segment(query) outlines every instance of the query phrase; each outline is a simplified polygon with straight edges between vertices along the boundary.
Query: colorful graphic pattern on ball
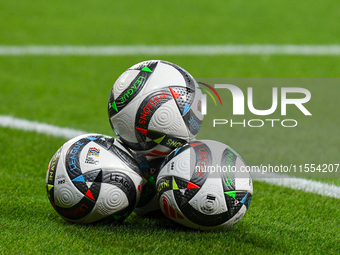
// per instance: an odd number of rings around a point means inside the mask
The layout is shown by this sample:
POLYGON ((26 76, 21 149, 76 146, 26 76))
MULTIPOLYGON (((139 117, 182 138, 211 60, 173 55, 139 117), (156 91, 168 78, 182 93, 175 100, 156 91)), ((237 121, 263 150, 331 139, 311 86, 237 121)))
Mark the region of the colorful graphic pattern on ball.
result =
MULTIPOLYGON (((108 104, 108 113, 111 126, 119 138, 132 149, 136 151, 143 151, 150 150, 158 145, 161 145, 167 148, 165 151, 153 150, 146 155, 152 156, 165 156, 172 150, 183 145, 188 141, 189 137, 184 139, 173 134, 171 135, 160 131, 155 128, 150 128, 150 122, 152 117, 158 126, 163 127, 172 119, 175 109, 163 106, 173 99, 187 130, 184 132, 189 132, 193 138, 197 134, 202 124, 202 119, 198 118, 191 107, 195 97, 195 81, 185 70, 178 66, 169 62, 163 61, 145 61, 127 70, 140 70, 136 76, 130 83, 125 90, 118 95, 114 95, 114 87, 111 91, 108 104), (175 84, 156 89, 145 95, 142 95, 142 99, 137 106, 137 110, 133 115, 129 115, 134 121, 134 132, 127 127, 128 130, 135 133, 136 142, 126 139, 119 129, 116 128, 114 117, 118 114, 131 102, 136 98, 146 85, 156 70, 159 63, 169 65, 179 72, 185 82, 185 88, 183 85, 179 86, 175 84), (159 108, 161 112, 160 116, 154 114, 159 108)), ((200 100, 197 104, 199 106, 200 100)))
MULTIPOLYGON (((133 208, 136 203, 137 197, 136 191, 133 180, 126 174, 121 171, 108 170, 99 168, 83 173, 80 164, 80 155, 84 147, 91 142, 99 146, 89 148, 86 155, 85 164, 96 164, 92 161, 88 161, 94 157, 99 157, 100 150, 106 150, 112 153, 139 175, 142 174, 137 164, 129 154, 114 145, 115 139, 111 137, 106 137, 99 135, 97 136, 88 136, 80 139, 72 144, 66 153, 64 165, 66 172, 74 187, 83 194, 83 198, 79 202, 72 206, 68 207, 63 207, 56 205, 55 201, 54 188, 55 183, 62 184, 66 179, 55 180, 57 167, 63 147, 60 148, 52 158, 48 168, 47 191, 50 202, 58 213, 67 219, 75 221, 79 220, 89 215, 95 206, 103 183, 114 185, 120 189, 127 196, 129 206, 117 212, 112 216, 112 220, 122 220, 132 212, 133 208)), ((61 198, 66 204, 68 200, 72 200, 73 192, 65 189, 61 198)))
POLYGON ((163 158, 158 158, 149 160, 148 161, 144 155, 140 154, 141 155, 137 155, 137 161, 139 162, 141 171, 142 171, 143 177, 143 187, 140 199, 137 205, 137 208, 140 207, 146 206, 156 195, 156 180, 159 172, 160 166, 163 162, 163 158))
POLYGON ((140 65, 134 66, 128 69, 129 70, 140 70, 140 72, 139 73, 126 89, 118 96, 116 100, 113 99, 113 91, 112 89, 110 95, 109 100, 109 105, 108 109, 109 115, 110 118, 116 114, 120 111, 131 101, 135 98, 142 89, 157 65, 157 62, 151 61, 147 61, 146 65, 140 65))
MULTIPOLYGON (((160 203, 166 216, 180 223, 186 218, 192 223, 196 224, 196 226, 211 227, 219 226, 226 223, 235 216, 241 209, 243 205, 248 209, 250 205, 252 194, 249 190, 236 190, 236 181, 235 173, 229 171, 216 173, 212 175, 204 168, 214 165, 212 152, 206 143, 199 141, 195 141, 187 144, 182 147, 177 149, 166 157, 161 167, 165 169, 166 174, 158 179, 156 184, 157 194, 160 203), (189 169, 196 169, 190 172, 190 179, 183 178, 170 173, 175 169, 174 159, 184 152, 192 149, 194 154, 192 158, 189 169), (223 188, 223 194, 216 194, 222 196, 227 207, 226 211, 220 212, 222 206, 211 188, 205 193, 200 198, 202 202, 199 206, 200 210, 193 207, 192 200, 209 180, 213 179, 213 185, 217 185, 220 181, 223 188)), ((221 156, 220 166, 235 166, 237 157, 244 162, 232 149, 227 147, 223 151, 219 152, 221 156)), ((242 217, 244 213, 239 216, 242 217)))

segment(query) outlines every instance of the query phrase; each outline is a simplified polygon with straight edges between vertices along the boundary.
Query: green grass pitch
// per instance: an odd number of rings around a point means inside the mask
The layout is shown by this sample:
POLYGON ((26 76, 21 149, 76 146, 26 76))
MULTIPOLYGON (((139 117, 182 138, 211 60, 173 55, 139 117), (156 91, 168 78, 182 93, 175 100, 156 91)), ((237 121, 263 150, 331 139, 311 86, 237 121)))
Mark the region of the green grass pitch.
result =
MULTIPOLYGON (((254 196, 248 212, 230 231, 208 233, 191 230, 179 226, 164 218, 142 218, 133 213, 121 226, 100 224, 94 225, 82 225, 66 223, 54 210, 46 197, 45 178, 47 165, 54 152, 67 140, 41 134, 0 127, 0 254, 98 254, 153 254, 340 254, 340 224, 338 199, 254 181, 254 196)), ((191 45, 226 44, 339 44, 340 21, 339 16, 340 7, 336 1, 293 1, 275 2, 266 0, 254 1, 175 1, 163 3, 156 1, 139 2, 125 1, 114 3, 106 1, 64 1, 52 2, 19 0, 3 2, 0 9, 0 45, 191 45)), ((176 63, 190 72, 194 77, 205 78, 339 78, 340 68, 340 57, 334 56, 143 56, 0 56, 0 115, 6 115, 59 126, 113 135, 107 118, 106 105, 111 86, 121 73, 133 64, 150 59, 162 59, 176 63)), ((230 145, 251 165, 266 163, 276 164, 305 163, 339 163, 340 126, 338 94, 339 86, 326 84, 322 87, 305 85, 312 92, 312 100, 307 104, 314 117, 304 119, 297 111, 296 116, 302 123, 293 130, 263 128, 259 129, 218 127, 212 132, 212 115, 208 112, 198 138, 219 140, 230 145)), ((209 100, 208 110, 223 118, 230 109, 215 105, 209 100)), ((340 179, 326 179, 321 181, 340 186, 340 179)), ((266 107, 267 102, 259 102, 266 107)))

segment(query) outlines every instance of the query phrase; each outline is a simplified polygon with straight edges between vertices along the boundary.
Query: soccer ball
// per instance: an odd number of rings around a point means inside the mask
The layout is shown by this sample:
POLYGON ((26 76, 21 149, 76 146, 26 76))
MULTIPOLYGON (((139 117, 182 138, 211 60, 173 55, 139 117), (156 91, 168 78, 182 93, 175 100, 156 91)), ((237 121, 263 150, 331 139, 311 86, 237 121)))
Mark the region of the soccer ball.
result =
POLYGON ((138 202, 140 196, 142 181, 142 175, 137 163, 125 147, 114 138, 99 134, 86 134, 74 138, 65 143, 55 154, 49 163, 46 178, 47 193, 50 201, 55 210, 67 221, 82 223, 89 223, 104 220, 108 222, 121 222, 131 213, 138 202))
POLYGON ((135 157, 140 167, 143 177, 143 186, 140 199, 134 211, 136 213, 141 216, 154 213, 158 210, 160 213, 160 208, 156 194, 156 181, 160 168, 160 167, 164 160, 164 158, 149 158, 142 154, 140 154, 135 157))
POLYGON ((252 180, 249 172, 245 171, 246 164, 240 156, 230 147, 220 142, 209 140, 197 140, 189 143, 175 150, 169 154, 162 165, 157 179, 156 186, 157 194, 162 212, 170 219, 185 226, 196 229, 209 231, 226 229, 230 228, 238 222, 244 215, 248 209, 251 201, 253 190, 252 180))
POLYGON ((203 118, 201 111, 201 100, 202 94, 197 83, 191 75, 181 67, 169 62, 158 60, 152 60, 139 63, 131 67, 120 76, 114 84, 109 97, 108 104, 108 114, 110 123, 113 130, 119 139, 137 153, 141 153, 149 156, 164 157, 174 149, 183 145, 187 142, 194 139, 201 126, 203 118))

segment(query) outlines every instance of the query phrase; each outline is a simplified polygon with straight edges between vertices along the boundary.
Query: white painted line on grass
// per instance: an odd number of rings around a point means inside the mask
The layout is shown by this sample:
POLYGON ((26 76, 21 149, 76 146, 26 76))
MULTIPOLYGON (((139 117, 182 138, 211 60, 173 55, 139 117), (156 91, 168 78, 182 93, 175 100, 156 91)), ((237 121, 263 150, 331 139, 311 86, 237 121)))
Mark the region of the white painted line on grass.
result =
POLYGON ((69 128, 64 128, 44 123, 41 123, 13 117, 9 116, 0 115, 0 125, 1 127, 5 127, 22 130, 29 131, 35 131, 35 132, 47 135, 69 139, 74 137, 80 135, 87 133, 87 132, 80 130, 76 130, 69 128))
POLYGON ((235 45, 232 44, 228 45, 159 45, 129 45, 95 46, 68 45, 60 46, 32 45, 30 46, 12 46, 0 45, 0 56, 13 55, 11 56, 30 55, 75 55, 84 56, 88 55, 95 56, 117 56, 140 55, 297 55, 310 56, 315 55, 324 56, 322 55, 336 56, 340 56, 340 45, 263 45, 235 45))
MULTIPOLYGON (((312 180, 309 180, 301 178, 293 178, 290 176, 273 173, 267 173, 264 175, 260 173, 251 173, 254 180, 291 188, 317 194, 336 198, 340 198, 340 187, 333 185, 312 180)), ((0 126, 5 127, 22 130, 29 131, 34 131, 42 134, 69 139, 73 138, 73 137, 87 133, 88 132, 80 130, 76 130, 69 128, 64 128, 48 124, 32 121, 27 120, 4 115, 0 115, 0 126)))
POLYGON ((259 173, 252 173, 251 175, 255 180, 268 183, 291 188, 308 192, 322 195, 335 198, 340 198, 340 187, 335 185, 325 183, 317 181, 300 178, 295 178, 291 176, 282 174, 274 173, 267 173, 263 174, 259 173))

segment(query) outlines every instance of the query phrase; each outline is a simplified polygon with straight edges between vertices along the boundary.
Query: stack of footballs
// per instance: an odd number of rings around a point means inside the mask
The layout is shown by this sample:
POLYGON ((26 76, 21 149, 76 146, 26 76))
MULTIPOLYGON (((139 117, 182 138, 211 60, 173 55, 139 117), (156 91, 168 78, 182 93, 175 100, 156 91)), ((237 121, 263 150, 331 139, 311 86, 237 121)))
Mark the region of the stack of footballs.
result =
POLYGON ((204 230, 214 230, 230 228, 242 218, 250 205, 253 189, 249 173, 238 175, 230 168, 239 169, 246 164, 241 157, 227 145, 211 140, 194 140, 203 121, 202 106, 202 93, 195 79, 184 69, 172 63, 159 60, 151 60, 139 63, 131 67, 116 80, 111 91, 108 102, 108 113, 110 124, 117 138, 100 134, 86 134, 72 139, 64 144, 51 159, 46 178, 48 196, 55 210, 66 220, 75 222, 88 223, 102 220, 109 221, 123 221, 133 210, 140 216, 161 210, 169 218, 181 224, 192 228, 204 230), (216 165, 223 166, 225 171, 205 171, 216 165))

